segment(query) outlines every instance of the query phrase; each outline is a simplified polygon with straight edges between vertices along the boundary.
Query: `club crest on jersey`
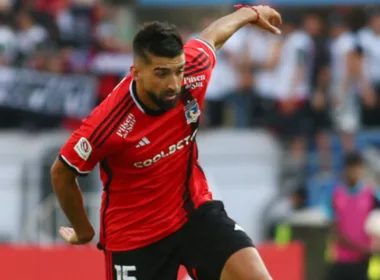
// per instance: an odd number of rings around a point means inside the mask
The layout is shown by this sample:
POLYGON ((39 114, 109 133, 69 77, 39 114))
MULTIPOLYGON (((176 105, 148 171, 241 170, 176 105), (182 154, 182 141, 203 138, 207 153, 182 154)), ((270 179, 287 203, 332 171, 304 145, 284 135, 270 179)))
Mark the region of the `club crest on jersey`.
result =
POLYGON ((201 112, 198 104, 196 99, 194 99, 184 107, 185 115, 187 122, 187 124, 193 123, 197 122, 199 117, 201 114, 201 112))

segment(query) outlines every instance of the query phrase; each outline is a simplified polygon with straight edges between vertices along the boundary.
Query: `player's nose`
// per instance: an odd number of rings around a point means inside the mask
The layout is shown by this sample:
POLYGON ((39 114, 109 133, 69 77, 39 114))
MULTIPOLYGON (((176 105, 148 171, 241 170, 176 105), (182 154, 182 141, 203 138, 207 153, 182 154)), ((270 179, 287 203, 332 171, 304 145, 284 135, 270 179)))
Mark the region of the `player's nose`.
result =
POLYGON ((171 79, 167 86, 167 88, 168 90, 178 92, 178 91, 181 86, 181 81, 177 79, 173 78, 175 79, 171 79))

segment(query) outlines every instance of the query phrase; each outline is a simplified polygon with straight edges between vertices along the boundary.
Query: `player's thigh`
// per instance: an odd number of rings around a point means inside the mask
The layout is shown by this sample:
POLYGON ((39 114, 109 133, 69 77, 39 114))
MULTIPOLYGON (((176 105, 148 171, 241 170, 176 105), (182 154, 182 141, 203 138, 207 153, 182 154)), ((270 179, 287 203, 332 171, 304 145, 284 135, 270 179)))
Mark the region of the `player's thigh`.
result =
MULTIPOLYGON (((220 280, 225 267, 229 267, 229 272, 235 272, 237 270, 251 269, 251 265, 255 265, 256 254, 252 255, 255 251, 252 241, 240 226, 227 216, 222 203, 218 201, 214 201, 201 206, 197 213, 190 221, 186 229, 183 261, 190 275, 199 280, 220 280), (247 264, 235 267, 238 261, 243 261, 240 259, 248 256, 252 256, 249 260, 245 262, 247 264)), ((245 280, 246 278, 235 278, 235 280, 245 280)))
POLYGON ((121 252, 105 252, 106 260, 106 270, 107 280, 152 280, 161 279, 176 280, 180 262, 178 254, 172 243, 162 242, 161 241, 152 245, 134 250, 121 252))

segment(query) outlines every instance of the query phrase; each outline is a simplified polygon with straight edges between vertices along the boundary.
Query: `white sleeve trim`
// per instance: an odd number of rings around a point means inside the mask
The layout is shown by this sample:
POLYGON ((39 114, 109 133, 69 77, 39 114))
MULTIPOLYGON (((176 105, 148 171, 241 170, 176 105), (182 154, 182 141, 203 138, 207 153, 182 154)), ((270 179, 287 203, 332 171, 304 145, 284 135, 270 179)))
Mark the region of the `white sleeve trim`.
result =
POLYGON ((194 39, 199 42, 200 42, 204 45, 210 50, 211 50, 211 51, 213 55, 215 63, 216 61, 216 57, 215 50, 206 42, 200 39, 194 39))
POLYGON ((64 160, 66 164, 75 169, 78 173, 83 175, 91 173, 92 170, 88 171, 82 171, 70 162, 65 156, 61 155, 59 156, 64 160))

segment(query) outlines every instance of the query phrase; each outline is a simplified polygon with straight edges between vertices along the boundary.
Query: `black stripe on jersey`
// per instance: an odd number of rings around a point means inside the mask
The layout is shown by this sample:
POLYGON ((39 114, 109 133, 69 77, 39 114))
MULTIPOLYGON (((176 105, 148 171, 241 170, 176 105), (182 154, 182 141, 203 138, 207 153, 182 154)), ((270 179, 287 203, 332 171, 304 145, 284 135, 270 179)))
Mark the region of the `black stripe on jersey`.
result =
POLYGON ((190 70, 198 67, 199 66, 200 66, 206 62, 209 58, 207 55, 197 64, 194 64, 188 67, 185 67, 185 73, 190 70))
POLYGON ((93 145, 97 147, 99 142, 103 142, 104 136, 104 135, 107 131, 111 125, 112 125, 116 122, 119 122, 119 118, 118 116, 129 107, 133 102, 132 98, 130 97, 121 107, 114 111, 115 113, 113 117, 109 120, 102 130, 98 135, 93 141, 93 145))
POLYGON ((105 173, 107 177, 107 180, 104 186, 103 190, 106 194, 105 199, 105 203, 103 211, 101 214, 102 230, 104 244, 98 244, 98 248, 104 250, 106 246, 106 227, 105 218, 109 205, 109 191, 113 176, 112 172, 106 160, 102 160, 100 163, 100 166, 105 173))
POLYGON ((195 69, 194 71, 187 73, 185 73, 185 76, 190 76, 204 71, 211 67, 211 63, 209 59, 208 64, 203 67, 198 69, 195 69))
MULTIPOLYGON (((192 145, 191 145, 189 154, 187 171, 185 185, 185 190, 183 194, 183 196, 184 208, 187 213, 187 214, 191 214, 195 209, 194 203, 191 198, 190 185, 190 181, 192 174, 192 170, 194 162, 194 152, 195 144, 195 140, 194 138, 192 145)), ((194 98, 189 90, 185 88, 182 93, 181 96, 181 100, 184 105, 185 105, 194 100, 194 98)), ((195 123, 191 123, 190 125, 191 129, 191 135, 193 135, 198 128, 199 124, 199 117, 198 119, 195 123)))
POLYGON ((104 143, 112 134, 117 128, 120 124, 121 121, 125 119, 127 115, 132 109, 135 105, 134 103, 130 104, 129 104, 127 108, 126 108, 124 113, 117 119, 113 126, 109 131, 108 133, 103 139, 103 140, 95 147, 100 148, 104 143))
POLYGON ((99 131, 114 114, 118 109, 118 108, 124 104, 125 104, 126 101, 132 97, 129 96, 131 95, 127 93, 117 105, 111 111, 103 120, 95 129, 92 133, 89 139, 90 142, 92 142, 92 141, 99 131))
POLYGON ((194 140, 196 150, 195 163, 196 167, 200 170, 203 175, 205 176, 204 170, 203 169, 200 164, 199 164, 197 160, 198 160, 198 156, 199 152, 198 147, 196 140, 194 140))
POLYGON ((189 62, 187 60, 185 67, 185 72, 187 68, 187 67, 191 67, 195 66, 200 65, 202 60, 206 59, 207 59, 207 54, 204 52, 199 53, 191 62, 189 62), (198 61, 200 60, 201 60, 201 61, 198 61))
POLYGON ((205 55, 207 55, 203 52, 200 52, 197 56, 192 59, 191 63, 195 63, 195 61, 196 61, 205 55))
POLYGON ((193 212, 195 209, 194 203, 191 198, 190 187, 189 185, 192 174, 193 162, 193 160, 194 144, 192 144, 190 148, 190 153, 188 161, 188 166, 187 170, 185 186, 185 190, 183 194, 184 207, 185 211, 189 214, 193 212))

